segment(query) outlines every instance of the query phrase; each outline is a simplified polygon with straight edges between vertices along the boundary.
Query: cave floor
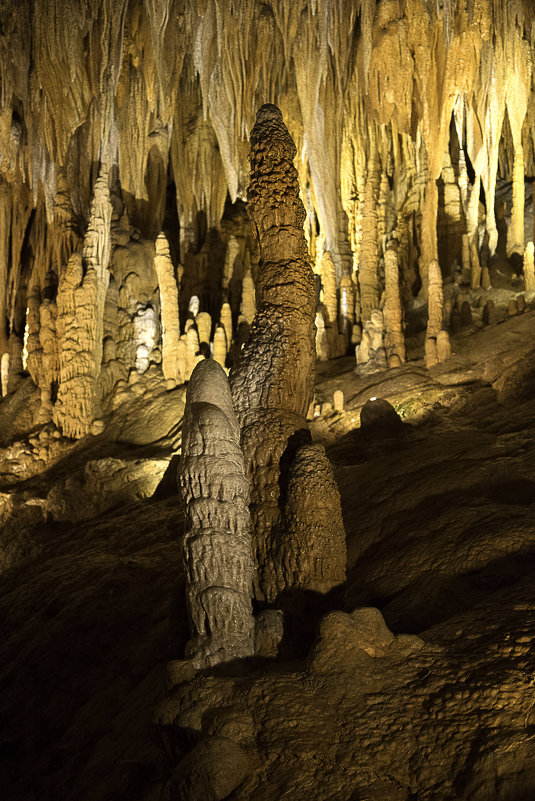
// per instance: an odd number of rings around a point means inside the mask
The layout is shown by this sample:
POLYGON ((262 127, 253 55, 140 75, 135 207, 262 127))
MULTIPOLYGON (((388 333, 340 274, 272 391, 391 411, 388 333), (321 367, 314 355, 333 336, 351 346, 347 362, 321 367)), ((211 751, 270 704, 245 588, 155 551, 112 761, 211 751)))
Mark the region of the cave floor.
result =
MULTIPOLYGON (((270 665, 240 690, 255 705, 262 688, 269 700, 256 724, 266 763, 232 799, 297 799, 426 798, 521 799, 526 785, 525 766, 533 760, 532 738, 535 722, 525 710, 532 671, 531 641, 535 590, 534 516, 535 482, 535 310, 454 339, 452 360, 428 371, 417 358, 397 369, 359 379, 349 357, 318 365, 316 400, 327 403, 335 389, 344 390, 344 412, 328 412, 311 422, 313 437, 326 445, 341 492, 348 547, 348 576, 341 603, 347 612, 359 607, 378 606, 394 635, 417 634, 426 645, 421 653, 390 657, 389 670, 358 664, 354 669, 360 677, 373 676, 365 698, 380 695, 373 720, 359 709, 364 697, 347 691, 347 705, 333 680, 306 671, 303 665, 270 665), (358 775, 358 749, 365 741, 351 729, 350 719, 388 730, 394 748, 393 703, 413 722, 430 698, 443 698, 445 721, 459 714, 464 692, 470 692, 471 651, 477 687, 492 686, 467 712, 466 736, 454 725, 451 741, 464 743, 451 759, 450 778, 437 788, 425 770, 426 748, 443 746, 418 729, 422 751, 404 740, 403 769, 383 765, 372 782, 368 757, 358 775), (506 777, 491 796, 485 779, 473 784, 496 749, 476 749, 478 715, 488 733, 494 727, 504 752, 520 755, 489 769, 506 777), (404 420, 400 430, 359 431, 360 409, 371 396, 388 399, 404 420), (306 706, 310 729, 285 738, 276 727, 290 727, 284 701, 306 706), (434 689, 402 695, 390 687, 392 670, 406 687, 434 669, 443 674, 434 689), (518 722, 494 688, 502 685, 518 695, 518 722), (316 702, 318 692, 342 711, 328 721, 316 702), (335 726, 337 749, 322 747, 322 724, 328 740, 335 726), (359 788, 363 775, 371 789, 366 797, 359 788), (315 777, 324 790, 304 789, 315 777), (338 780, 321 779, 335 766, 338 780), (511 741, 503 734, 504 726, 515 733, 511 741), (494 678, 482 681, 486 669, 494 678)), ((133 801, 158 798, 165 769, 152 720, 155 708, 165 695, 165 666, 169 659, 180 659, 188 636, 178 544, 184 522, 172 475, 179 438, 183 392, 167 392, 148 378, 146 389, 115 414, 105 433, 76 443, 48 443, 48 464, 35 465, 39 431, 30 430, 23 410, 34 402, 27 386, 0 405, 0 424, 21 404, 16 430, 3 429, 0 468, 2 519, 7 543, 0 589, 0 778, 5 801, 133 801)), ((370 732, 366 747, 390 753, 383 740, 370 732)))

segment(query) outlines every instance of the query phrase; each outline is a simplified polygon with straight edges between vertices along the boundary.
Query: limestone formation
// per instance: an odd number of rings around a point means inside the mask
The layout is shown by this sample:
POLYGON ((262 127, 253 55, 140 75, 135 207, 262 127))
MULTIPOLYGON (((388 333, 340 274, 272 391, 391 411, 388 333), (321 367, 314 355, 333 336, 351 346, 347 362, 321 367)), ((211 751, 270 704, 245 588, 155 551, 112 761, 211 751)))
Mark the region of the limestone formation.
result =
POLYGON ((468 234, 464 234, 462 238, 462 283, 469 284, 471 280, 471 255, 470 240, 468 234))
POLYGON ((335 411, 340 412, 344 412, 344 394, 342 390, 336 390, 333 394, 333 407, 335 411))
POLYGON ((196 364, 199 351, 199 338, 197 330, 194 325, 187 329, 186 336, 186 371, 185 376, 186 380, 189 380, 196 364))
POLYGON ((198 668, 252 655, 254 650, 254 623, 251 604, 253 573, 248 481, 239 441, 239 427, 233 408, 227 377, 221 366, 212 360, 202 360, 193 372, 188 386, 182 436, 182 455, 178 475, 186 512, 186 528, 182 547, 186 579, 186 593, 192 638, 187 646, 186 654, 198 668))
POLYGON ((232 314, 231 309, 229 303, 226 302, 222 305, 220 313, 220 323, 223 327, 226 335, 227 353, 232 343, 233 338, 232 319, 232 314))
POLYGON ((279 585, 291 589, 296 588, 324 593, 345 582, 346 554, 345 534, 340 503, 340 496, 329 461, 322 445, 304 445, 298 449, 290 468, 284 503, 284 530, 291 547, 281 538, 274 543, 276 571, 280 574, 279 585))
POLYGON ((472 289, 478 289, 481 285, 481 268, 479 260, 478 251, 475 242, 472 242, 470 255, 471 275, 470 280, 470 284, 472 289))
POLYGON ((526 244, 524 255, 523 269, 524 273, 524 282, 526 291, 535 291, 535 271, 534 248, 534 243, 531 241, 526 244))
POLYGON ((241 314, 250 326, 252 322, 256 313, 255 292, 254 283, 250 269, 244 274, 242 285, 242 297, 240 310, 241 314))
POLYGON ((487 325, 491 324, 495 322, 495 304, 490 298, 486 303, 483 309, 482 315, 482 319, 483 325, 487 325))
POLYGON ((199 344, 211 342, 211 334, 212 322, 210 314, 206 312, 200 312, 195 316, 195 321, 199 338, 199 344))
POLYGON ((225 330, 222 325, 217 325, 214 333, 213 348, 213 357, 215 361, 219 363, 222 367, 226 367, 227 347, 227 340, 225 330))
POLYGON ((444 332, 441 336, 441 342, 440 355, 448 358, 449 350, 446 344, 446 340, 448 336, 447 332, 443 328, 444 307, 443 298, 442 277, 440 267, 437 260, 433 260, 429 263, 428 274, 428 320, 425 345, 425 362, 427 367, 431 367, 440 360, 437 345, 437 339, 439 335, 444 330, 444 332))
POLYGON ((160 292, 162 335, 162 368, 165 380, 177 384, 184 382, 185 376, 181 371, 179 356, 180 326, 179 315, 178 289, 169 250, 169 244, 164 234, 160 233, 156 239, 154 263, 157 275, 160 292))
POLYGON ((68 261, 64 273, 60 275, 57 298, 57 331, 59 343, 59 384, 56 404, 54 410, 54 420, 66 436, 77 438, 89 433, 96 411, 96 382, 99 376, 102 358, 104 308, 109 277, 111 207, 107 169, 103 167, 94 187, 89 226, 85 236, 81 253, 76 251, 68 261))
MULTIPOLYGON (((231 373, 231 384, 234 402, 241 428, 241 441, 251 481, 251 509, 258 576, 256 595, 271 602, 293 586, 287 581, 296 581, 295 589, 319 580, 317 568, 313 563, 288 572, 283 566, 294 564, 296 553, 302 546, 300 530, 286 531, 281 519, 280 504, 284 504, 288 482, 292 480, 292 462, 299 447, 309 439, 305 418, 312 398, 315 360, 314 333, 315 305, 315 284, 310 265, 303 229, 305 211, 299 196, 297 173, 293 165, 296 149, 276 106, 266 105, 260 108, 251 136, 251 181, 248 191, 248 209, 259 245, 260 259, 256 288, 257 314, 239 360, 231 373)), ((318 543, 328 544, 328 537, 318 536, 318 543)), ((337 578, 330 574, 324 578, 327 583, 337 578)))
POLYGON ((472 325, 472 312, 471 307, 469 302, 465 300, 461 306, 460 313, 460 317, 461 327, 467 328, 472 325))
POLYGON ((405 343, 403 329, 402 307, 399 286, 399 272, 397 256, 397 249, 391 245, 385 252, 385 297, 383 311, 385 334, 385 347, 389 366, 398 366, 405 362, 405 343))

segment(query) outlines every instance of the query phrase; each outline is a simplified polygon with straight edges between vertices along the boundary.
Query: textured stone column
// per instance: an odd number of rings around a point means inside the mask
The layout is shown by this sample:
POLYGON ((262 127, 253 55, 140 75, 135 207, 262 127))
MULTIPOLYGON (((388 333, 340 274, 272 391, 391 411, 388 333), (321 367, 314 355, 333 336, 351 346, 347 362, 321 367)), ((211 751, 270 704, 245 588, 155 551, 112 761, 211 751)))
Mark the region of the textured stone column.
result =
POLYGON ((206 359, 198 363, 191 376, 187 392, 182 434, 182 456, 177 478, 185 501, 186 527, 182 549, 186 581, 186 593, 192 638, 186 648, 186 654, 198 668, 252 655, 254 651, 254 622, 251 603, 253 576, 248 482, 240 443, 239 428, 225 371, 216 361, 206 359))
POLYGON ((54 420, 66 436, 77 438, 89 433, 96 411, 96 383, 100 372, 102 359, 105 300, 109 281, 109 264, 111 245, 110 231, 112 210, 108 181, 108 170, 103 167, 95 184, 89 224, 83 243, 82 253, 73 253, 59 281, 57 297, 57 332, 59 340, 59 384, 57 401, 54 411, 54 420))
POLYGON ((396 246, 390 245, 385 252, 385 296, 383 312, 385 333, 384 343, 389 366, 397 367, 405 362, 405 342, 403 330, 403 317, 399 283, 399 270, 396 246))
POLYGON ((425 349, 425 358, 426 366, 430 367, 434 365, 440 360, 437 348, 437 339, 440 333, 440 353, 443 358, 447 358, 449 351, 447 347, 446 337, 448 337, 447 332, 441 333, 443 329, 443 317, 444 313, 442 276, 439 264, 435 259, 430 261, 428 271, 428 322, 426 334, 425 349))
POLYGON ((303 231, 305 210, 300 199, 297 172, 293 164, 296 149, 277 107, 266 104, 260 108, 251 135, 251 181, 248 190, 248 208, 260 251, 260 260, 256 286, 257 313, 249 337, 231 374, 231 384, 235 407, 241 427, 241 440, 251 483, 251 510, 253 522, 253 542, 258 571, 257 596, 272 602, 284 588, 274 561, 274 553, 280 559, 286 548, 292 549, 291 543, 285 542, 280 523, 279 493, 288 480, 288 470, 297 448, 310 438, 305 419, 313 393, 315 358, 315 284, 303 231))
POLYGON ((156 239, 154 264, 158 280, 160 295, 162 331, 162 368, 168 387, 172 387, 183 382, 186 377, 182 374, 179 359, 179 349, 180 333, 178 289, 170 254, 168 242, 164 234, 160 233, 156 239))

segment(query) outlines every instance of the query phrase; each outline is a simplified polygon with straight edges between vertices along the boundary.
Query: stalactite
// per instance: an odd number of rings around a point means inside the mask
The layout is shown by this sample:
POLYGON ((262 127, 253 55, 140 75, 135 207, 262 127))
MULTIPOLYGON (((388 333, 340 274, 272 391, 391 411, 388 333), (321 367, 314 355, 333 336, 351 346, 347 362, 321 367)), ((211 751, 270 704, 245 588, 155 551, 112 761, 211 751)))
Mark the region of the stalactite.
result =
POLYGON ((182 432, 182 455, 178 475, 186 509, 186 528, 182 547, 186 581, 186 593, 192 638, 186 648, 186 654, 198 668, 252 655, 254 651, 254 622, 251 603, 253 579, 253 563, 251 541, 251 521, 248 507, 249 491, 243 456, 240 446, 240 435, 227 378, 223 369, 214 360, 203 360, 194 370, 188 387, 182 432))

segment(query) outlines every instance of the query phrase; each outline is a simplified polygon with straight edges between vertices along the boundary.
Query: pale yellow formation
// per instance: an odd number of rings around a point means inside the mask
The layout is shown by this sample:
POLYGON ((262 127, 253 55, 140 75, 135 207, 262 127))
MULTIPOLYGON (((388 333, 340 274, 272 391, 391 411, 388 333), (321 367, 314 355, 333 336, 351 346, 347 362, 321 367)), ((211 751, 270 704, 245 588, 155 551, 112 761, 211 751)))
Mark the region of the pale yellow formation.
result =
POLYGON ((434 365, 442 358, 447 358, 448 351, 446 341, 450 337, 443 328, 444 306, 443 296, 442 275, 438 261, 432 260, 429 265, 428 272, 428 320, 425 345, 425 361, 427 368, 434 365), (440 358, 438 350, 438 340, 440 334, 440 358))
POLYGON ((224 368, 226 364, 227 350, 227 340, 225 330, 222 325, 218 324, 215 329, 213 343, 213 359, 219 363, 224 368))
POLYGON ((103 168, 95 184, 91 206, 90 222, 84 239, 82 251, 72 255, 59 282, 57 300, 57 333, 59 340, 59 383, 57 399, 54 411, 54 420, 66 436, 76 438, 83 436, 88 433, 95 415, 96 384, 100 371, 102 358, 104 309, 109 277, 111 207, 107 170, 103 168))
POLYGON ((233 340, 232 313, 230 305, 228 302, 224 302, 221 308, 220 315, 220 323, 223 327, 225 331, 227 347, 227 353, 233 340))
POLYGON ((255 290, 254 281, 249 268, 244 274, 242 282, 242 296, 240 310, 242 316, 250 326, 256 313, 255 290))
POLYGON ((531 241, 527 243, 524 253, 523 266, 525 287, 526 291, 535 291, 535 270, 534 247, 534 243, 531 241))
POLYGON ((397 249, 391 245, 385 252, 385 295, 383 311, 385 335, 384 342, 389 366, 398 366, 405 361, 405 344, 403 328, 403 313, 399 285, 399 271, 397 255, 397 249))
POLYGON ((169 244, 164 234, 160 233, 156 239, 154 264, 158 279, 160 294, 162 334, 162 369, 164 377, 168 382, 173 382, 177 385, 183 382, 185 377, 181 370, 181 366, 179 362, 179 350, 180 332, 178 287, 175 278, 174 269, 169 250, 169 244))
POLYGON ((471 269, 471 273, 470 284, 472 289, 478 289, 481 285, 481 267, 480 265, 477 247, 475 242, 472 242, 471 247, 470 259, 471 269))
POLYGON ((212 324, 211 315, 207 312, 199 312, 196 316, 195 321, 197 328, 200 343, 209 343, 211 338, 211 332, 212 324))

